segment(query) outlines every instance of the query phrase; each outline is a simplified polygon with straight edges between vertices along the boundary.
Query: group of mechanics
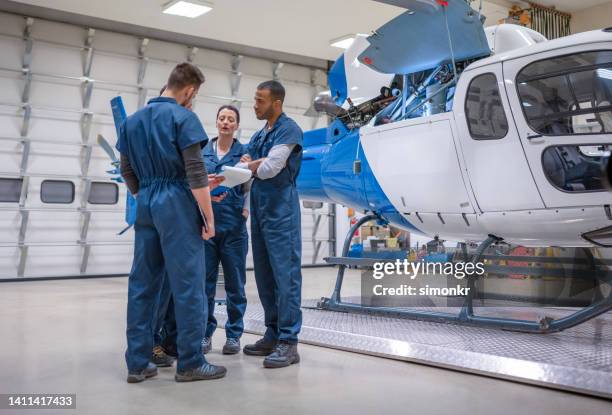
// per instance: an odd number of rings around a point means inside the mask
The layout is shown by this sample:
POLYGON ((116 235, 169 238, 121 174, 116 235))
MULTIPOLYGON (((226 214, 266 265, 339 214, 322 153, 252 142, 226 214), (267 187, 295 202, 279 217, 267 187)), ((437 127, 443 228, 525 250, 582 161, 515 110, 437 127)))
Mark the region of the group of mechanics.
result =
POLYGON ((267 121, 264 127, 253 135, 248 145, 241 144, 234 136, 240 125, 240 113, 237 107, 225 105, 218 108, 216 122, 219 136, 209 140, 197 115, 191 111, 192 103, 205 79, 198 67, 183 62, 173 69, 161 94, 131 116, 121 125, 117 148, 121 154, 121 172, 129 190, 137 200, 134 259, 129 277, 127 319, 127 349, 128 383, 137 383, 156 375, 158 367, 170 366, 177 360, 175 380, 179 382, 221 378, 227 373, 224 367, 208 363, 204 355, 212 349, 212 337, 217 325, 214 315, 216 285, 220 263, 223 268, 227 306, 226 341, 221 352, 225 354, 239 354, 246 303, 245 287, 248 238, 246 222, 250 213, 255 280, 265 315, 266 332, 260 340, 243 348, 245 355, 264 356, 264 367, 273 368, 285 367, 299 362, 297 342, 301 324, 301 234, 300 211, 296 182, 302 158, 302 132, 296 123, 283 112, 284 88, 277 80, 260 83, 255 93, 254 111, 258 119, 267 121), (244 184, 211 192, 222 184, 224 165, 250 169, 253 178, 244 184))

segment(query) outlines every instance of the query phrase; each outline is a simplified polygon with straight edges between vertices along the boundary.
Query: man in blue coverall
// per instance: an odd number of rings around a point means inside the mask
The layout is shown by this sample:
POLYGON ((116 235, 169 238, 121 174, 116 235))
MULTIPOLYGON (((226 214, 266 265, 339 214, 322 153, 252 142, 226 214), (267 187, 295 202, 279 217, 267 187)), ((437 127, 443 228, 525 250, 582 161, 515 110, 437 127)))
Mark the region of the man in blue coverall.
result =
POLYGON ((252 137, 249 144, 249 155, 243 157, 238 167, 247 167, 253 172, 254 178, 251 189, 251 233, 255 276, 259 297, 264 309, 266 330, 264 337, 255 343, 244 347, 243 352, 248 355, 265 356, 264 367, 273 368, 285 367, 299 362, 300 358, 297 349, 298 336, 301 326, 301 221, 299 199, 296 186, 296 179, 299 173, 302 156, 302 129, 283 112, 284 88, 278 81, 267 81, 260 84, 256 91, 254 109, 258 119, 267 121, 265 126, 252 137))
POLYGON ((121 171, 127 185, 138 201, 133 265, 129 278, 127 321, 127 345, 126 358, 129 383, 140 382, 157 374, 157 367, 150 361, 153 344, 153 316, 159 296, 162 277, 166 273, 174 301, 177 327, 178 364, 175 380, 181 382, 225 377, 226 368, 207 363, 201 351, 201 340, 205 321, 203 288, 204 254, 204 241, 215 235, 214 220, 211 204, 208 179, 201 151, 208 139, 197 116, 185 108, 194 98, 205 78, 198 68, 188 63, 181 63, 174 68, 168 79, 167 88, 161 96, 150 100, 146 106, 132 115, 121 125, 117 148, 121 154, 121 171))

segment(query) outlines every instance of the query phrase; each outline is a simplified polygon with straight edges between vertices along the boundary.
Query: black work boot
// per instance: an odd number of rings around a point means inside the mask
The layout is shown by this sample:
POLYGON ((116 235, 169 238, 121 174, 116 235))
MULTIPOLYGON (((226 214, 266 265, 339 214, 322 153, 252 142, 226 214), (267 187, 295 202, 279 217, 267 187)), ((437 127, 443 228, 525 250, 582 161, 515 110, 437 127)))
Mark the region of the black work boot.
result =
POLYGON ((299 363, 300 357, 297 351, 297 344, 292 344, 282 341, 276 345, 273 353, 269 355, 264 359, 263 366, 267 368, 278 368, 285 367, 289 366, 293 364, 299 363))
POLYGON ((226 375, 227 371, 224 366, 217 366, 209 363, 205 363, 205 364, 197 368, 184 371, 181 372, 177 371, 175 378, 175 382, 187 382, 203 380, 209 380, 222 378, 226 375))
POLYGON ((273 352, 277 342, 273 340, 269 340, 264 337, 253 344, 247 345, 243 348, 243 353, 248 355, 257 356, 267 356, 273 352))
POLYGON ((227 338, 225 344, 222 349, 222 353, 227 355, 231 355, 236 354, 240 352, 240 339, 238 338, 227 338))
POLYGON ((156 376, 158 373, 156 365, 150 362, 149 362, 147 367, 140 371, 132 371, 128 372, 127 381, 129 383, 138 383, 143 381, 146 379, 156 376))
POLYGON ((166 354, 177 359, 178 357, 177 347, 175 343, 167 342, 162 342, 162 344, 161 345, 166 354))
POLYGON ((151 361, 158 367, 170 367, 175 362, 175 358, 167 354, 161 346, 157 345, 153 348, 151 361))

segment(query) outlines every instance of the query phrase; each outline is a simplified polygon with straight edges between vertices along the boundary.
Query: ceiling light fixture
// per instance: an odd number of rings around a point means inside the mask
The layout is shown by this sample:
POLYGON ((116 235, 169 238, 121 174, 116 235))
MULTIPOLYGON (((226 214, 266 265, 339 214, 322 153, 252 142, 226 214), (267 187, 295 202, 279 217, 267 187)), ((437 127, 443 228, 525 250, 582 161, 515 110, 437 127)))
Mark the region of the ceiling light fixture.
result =
POLYGON ((345 49, 349 48, 351 46, 355 39, 356 35, 352 34, 353 35, 346 35, 339 38, 334 39, 330 41, 330 45, 334 47, 345 49))
POLYGON ((176 15, 184 17, 195 18, 200 16, 212 10, 213 6, 211 3, 197 0, 174 0, 167 3, 162 6, 162 13, 167 14, 176 15))

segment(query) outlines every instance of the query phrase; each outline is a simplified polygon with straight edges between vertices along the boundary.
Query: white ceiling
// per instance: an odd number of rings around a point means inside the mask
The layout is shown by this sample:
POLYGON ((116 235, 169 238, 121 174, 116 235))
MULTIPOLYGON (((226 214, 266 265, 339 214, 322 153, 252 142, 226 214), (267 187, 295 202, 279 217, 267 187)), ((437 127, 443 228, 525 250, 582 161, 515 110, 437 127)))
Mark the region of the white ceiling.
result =
POLYGON ((402 12, 401 8, 365 0, 213 0, 214 6, 212 11, 194 19, 162 14, 162 6, 167 0, 17 0, 18 2, 147 27, 260 48, 318 58, 335 60, 342 50, 329 46, 329 41, 344 35, 357 32, 369 33, 402 12))
MULTIPOLYGON (((161 6, 168 0, 13 0, 19 3, 55 9, 62 11, 187 35, 223 41, 258 48, 335 61, 342 51, 329 45, 330 40, 352 33, 369 33, 404 11, 404 9, 369 0, 215 0, 213 11, 194 19, 161 14, 161 6)), ((489 0, 483 2, 483 12, 487 17, 487 25, 495 24, 499 19, 507 16, 508 0, 489 0)), ((538 0, 544 4, 556 4, 560 10, 574 11, 578 6, 585 8, 611 0, 538 0)), ((472 6, 478 8, 478 0, 472 6)))
POLYGON ((574 12, 582 10, 602 4, 611 2, 609 0, 537 0, 534 2, 546 6, 555 6, 557 10, 567 12, 574 12))

